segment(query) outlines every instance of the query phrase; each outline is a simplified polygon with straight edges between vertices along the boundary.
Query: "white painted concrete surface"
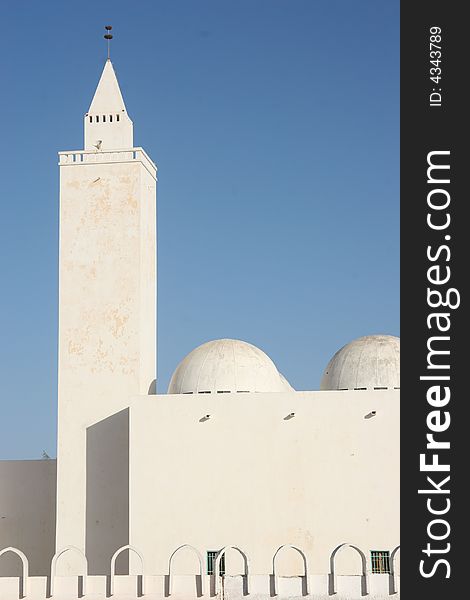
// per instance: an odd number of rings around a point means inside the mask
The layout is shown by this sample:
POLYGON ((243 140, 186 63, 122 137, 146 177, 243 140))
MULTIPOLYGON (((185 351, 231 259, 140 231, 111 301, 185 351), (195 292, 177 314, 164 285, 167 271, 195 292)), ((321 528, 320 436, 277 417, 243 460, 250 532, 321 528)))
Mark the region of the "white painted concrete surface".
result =
MULTIPOLYGON (((379 391, 172 395, 134 398, 130 410, 130 542, 144 553, 149 570, 161 572, 171 551, 183 543, 191 544, 203 552, 233 544, 249 554, 254 573, 267 573, 271 571, 270 553, 283 544, 294 544, 306 552, 313 574, 328 571, 331 548, 352 540, 366 551, 392 548, 399 544, 399 393, 396 389, 379 391)), ((349 574, 357 567, 360 558, 352 551, 338 557, 339 567, 349 574)), ((286 575, 298 573, 302 561, 294 552, 282 558, 286 575)), ((240 558, 233 556, 235 568, 240 569, 240 558)))

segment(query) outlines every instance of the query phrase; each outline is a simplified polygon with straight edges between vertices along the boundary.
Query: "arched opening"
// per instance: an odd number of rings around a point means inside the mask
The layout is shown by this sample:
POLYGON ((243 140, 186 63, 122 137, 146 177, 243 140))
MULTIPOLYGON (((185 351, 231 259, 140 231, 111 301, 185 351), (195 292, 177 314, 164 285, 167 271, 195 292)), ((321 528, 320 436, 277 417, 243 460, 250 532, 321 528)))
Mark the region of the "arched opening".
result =
POLYGON ((22 574, 19 581, 19 598, 24 598, 27 594, 27 588, 29 572, 29 565, 28 560, 25 554, 20 550, 14 547, 6 547, 0 551, 0 558, 4 555, 8 553, 12 553, 18 556, 21 562, 22 568, 22 574))
POLYGON ((178 547, 171 555, 169 561, 167 593, 170 596, 173 590, 173 566, 174 558, 177 553, 186 551, 192 553, 197 558, 199 575, 196 575, 196 595, 200 596, 204 595, 204 564, 202 556, 196 548, 188 544, 185 544, 178 547))
POLYGON ((142 554, 134 547, 130 545, 126 545, 119 548, 113 555, 111 559, 110 575, 110 579, 109 594, 111 597, 114 594, 116 562, 117 558, 125 551, 133 552, 139 558, 140 564, 140 572, 137 576, 137 596, 144 596, 144 562, 142 554))
POLYGON ((361 592, 363 596, 368 595, 367 561, 363 552, 355 545, 347 543, 342 543, 334 549, 330 557, 329 591, 330 594, 337 594, 337 584, 336 561, 337 556, 340 551, 344 552, 348 548, 352 548, 359 556, 360 560, 361 592))
POLYGON ((395 547, 390 556, 390 563, 389 586, 389 595, 398 594, 398 583, 397 579, 400 573, 400 567, 399 556, 397 556, 400 550, 400 546, 395 547))
POLYGON ((235 546, 227 546, 220 550, 217 556, 215 563, 215 585, 214 590, 217 595, 219 591, 220 565, 222 558, 230 548, 236 551, 243 557, 244 571, 243 575, 244 583, 244 595, 249 595, 249 560, 245 552, 244 552, 239 548, 235 546))
POLYGON ((284 550, 290 549, 298 553, 302 559, 303 567, 303 574, 298 575, 304 579, 302 580, 303 586, 303 595, 309 595, 308 574, 308 565, 306 556, 304 552, 296 546, 289 544, 284 544, 277 549, 273 557, 272 589, 273 595, 278 595, 279 591, 279 582, 278 578, 279 576, 278 569, 279 555, 284 550))
POLYGON ((88 563, 85 554, 78 548, 74 546, 68 546, 56 552, 52 559, 51 564, 50 589, 51 598, 54 594, 55 580, 58 560, 64 553, 71 552, 78 556, 83 566, 83 572, 78 574, 78 596, 81 597, 86 594, 86 578, 88 574, 88 563))

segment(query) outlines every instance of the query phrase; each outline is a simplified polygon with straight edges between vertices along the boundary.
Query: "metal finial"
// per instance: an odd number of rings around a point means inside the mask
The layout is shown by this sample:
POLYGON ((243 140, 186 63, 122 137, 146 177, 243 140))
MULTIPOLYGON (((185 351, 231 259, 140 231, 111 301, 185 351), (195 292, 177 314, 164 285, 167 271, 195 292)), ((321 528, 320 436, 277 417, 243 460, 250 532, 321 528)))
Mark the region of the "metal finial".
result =
POLYGON ((107 25, 105 26, 106 34, 104 35, 104 39, 108 40, 107 41, 108 61, 110 58, 110 40, 113 39, 113 35, 109 32, 112 30, 112 26, 111 25, 107 25))

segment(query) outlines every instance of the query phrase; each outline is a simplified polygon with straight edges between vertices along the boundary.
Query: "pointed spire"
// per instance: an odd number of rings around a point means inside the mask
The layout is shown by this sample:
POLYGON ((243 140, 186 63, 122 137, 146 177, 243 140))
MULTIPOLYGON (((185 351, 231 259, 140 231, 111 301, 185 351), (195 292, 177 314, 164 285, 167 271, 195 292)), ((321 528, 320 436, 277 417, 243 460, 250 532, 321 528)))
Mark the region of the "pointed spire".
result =
POLYGON ((85 150, 104 151, 114 149, 127 149, 133 147, 133 124, 127 113, 116 75, 111 61, 109 58, 105 64, 97 87, 88 111, 85 116, 84 126, 85 142, 85 150))
POLYGON ((110 112, 112 113, 126 111, 126 109, 115 72, 111 61, 109 58, 106 62, 92 101, 88 112, 98 114, 110 112))

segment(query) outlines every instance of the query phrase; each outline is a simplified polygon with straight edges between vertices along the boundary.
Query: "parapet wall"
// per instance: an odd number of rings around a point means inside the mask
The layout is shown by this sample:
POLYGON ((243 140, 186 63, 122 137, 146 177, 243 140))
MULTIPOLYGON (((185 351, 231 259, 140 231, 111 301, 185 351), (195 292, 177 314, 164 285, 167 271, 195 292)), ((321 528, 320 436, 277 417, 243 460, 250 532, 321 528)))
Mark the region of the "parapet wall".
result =
POLYGON ((257 600, 272 598, 304 598, 308 600, 319 600, 333 596, 338 599, 357 599, 366 597, 377 599, 392 597, 399 598, 398 546, 390 552, 390 573, 377 574, 372 572, 364 551, 352 544, 345 543, 338 546, 331 551, 329 573, 312 574, 305 553, 297 547, 287 544, 277 549, 272 558, 272 572, 268 574, 251 574, 249 557, 240 549, 234 546, 223 548, 217 555, 213 574, 207 575, 202 555, 197 549, 185 544, 176 549, 168 559, 168 572, 164 574, 150 574, 146 572, 144 556, 135 548, 128 545, 116 550, 110 561, 110 574, 106 576, 89 576, 87 559, 79 549, 71 546, 57 552, 51 562, 50 575, 46 577, 30 577, 28 559, 21 550, 11 547, 0 550, 0 560, 7 554, 16 555, 22 567, 22 575, 0 577, 0 600, 13 600, 17 598, 28 598, 32 600, 44 600, 51 597, 60 600, 84 598, 99 600, 112 597, 121 600, 131 600, 143 597, 156 599, 173 598, 177 600, 190 600, 204 597, 237 600, 247 597, 257 600), (278 557, 281 552, 297 552, 302 558, 303 572, 293 576, 284 576, 279 568, 278 557), (239 575, 220 575, 221 562, 228 550, 238 552, 243 560, 243 573, 239 575), (62 556, 69 552, 78 556, 81 560, 82 568, 73 576, 56 576, 57 565, 62 556), (178 574, 177 555, 182 550, 193 552, 198 566, 194 574, 178 574), (123 552, 136 557, 136 575, 115 575, 116 560, 123 552), (339 555, 348 552, 357 553, 358 572, 350 574, 338 573, 337 559, 339 555))

